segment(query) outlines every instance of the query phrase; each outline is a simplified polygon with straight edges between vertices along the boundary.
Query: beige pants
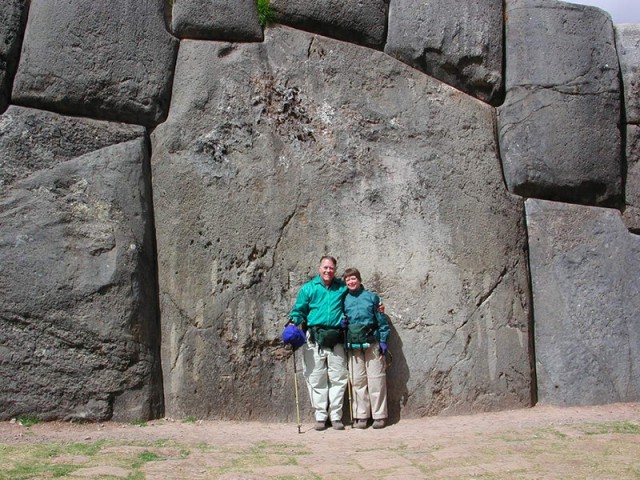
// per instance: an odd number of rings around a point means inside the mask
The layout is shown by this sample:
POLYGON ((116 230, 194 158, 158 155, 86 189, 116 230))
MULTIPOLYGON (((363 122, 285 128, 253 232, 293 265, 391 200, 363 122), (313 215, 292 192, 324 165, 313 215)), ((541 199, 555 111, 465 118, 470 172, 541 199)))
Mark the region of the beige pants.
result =
POLYGON ((333 421, 341 420, 343 401, 348 381, 348 373, 344 345, 338 344, 332 349, 319 349, 317 345, 308 341, 302 346, 303 358, 303 372, 308 388, 312 406, 314 410, 316 421, 326 421, 328 417, 333 421))
POLYGON ((379 346, 376 344, 363 351, 361 348, 349 351, 349 366, 351 373, 351 380, 353 388, 352 408, 356 419, 367 419, 371 417, 375 420, 388 418, 387 405, 387 394, 385 364, 385 359, 379 352, 379 346))

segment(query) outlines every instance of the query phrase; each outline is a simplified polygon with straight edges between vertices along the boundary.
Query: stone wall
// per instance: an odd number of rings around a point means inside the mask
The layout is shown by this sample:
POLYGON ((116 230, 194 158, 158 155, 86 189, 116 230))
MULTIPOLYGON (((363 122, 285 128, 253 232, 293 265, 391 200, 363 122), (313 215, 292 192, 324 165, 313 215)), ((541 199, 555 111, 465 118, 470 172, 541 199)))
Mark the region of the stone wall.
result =
POLYGON ((426 2, 407 0, 365 2, 324 0, 270 1, 278 22, 262 28, 255 1, 173 0, 109 1, 11 0, 0 5, 0 380, 0 420, 30 413, 48 419, 130 420, 162 416, 293 421, 293 360, 278 338, 299 287, 314 274, 321 254, 336 255, 340 268, 359 267, 366 286, 383 296, 391 322, 393 362, 388 372, 391 418, 521 408, 540 402, 565 405, 638 401, 638 278, 637 95, 640 25, 613 26, 608 15, 596 8, 545 0, 426 2))

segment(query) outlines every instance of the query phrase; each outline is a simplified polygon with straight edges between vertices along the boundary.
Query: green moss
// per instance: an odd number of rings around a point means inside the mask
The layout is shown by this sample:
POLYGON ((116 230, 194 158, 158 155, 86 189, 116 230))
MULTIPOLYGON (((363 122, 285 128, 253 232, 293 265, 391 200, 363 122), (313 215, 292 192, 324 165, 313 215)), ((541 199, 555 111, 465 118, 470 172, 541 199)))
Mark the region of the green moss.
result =
POLYGON ((17 420, 20 424, 26 427, 30 427, 37 424, 41 421, 38 417, 28 415, 18 416, 17 420))
POLYGON ((270 0, 257 0, 257 4, 258 10, 259 21, 262 26, 266 26, 270 24, 275 23, 277 19, 276 15, 272 8, 270 4, 270 0))

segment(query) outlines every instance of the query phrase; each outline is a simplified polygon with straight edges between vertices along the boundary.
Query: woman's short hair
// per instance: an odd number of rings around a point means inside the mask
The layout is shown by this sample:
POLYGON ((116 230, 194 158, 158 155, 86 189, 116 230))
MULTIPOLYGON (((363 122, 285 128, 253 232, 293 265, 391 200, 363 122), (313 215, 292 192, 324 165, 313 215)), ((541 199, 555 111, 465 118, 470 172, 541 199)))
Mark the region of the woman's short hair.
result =
POLYGON ((344 271, 343 278, 344 279, 348 278, 346 277, 355 276, 361 283, 362 281, 361 275, 358 269, 354 268, 348 268, 344 271))

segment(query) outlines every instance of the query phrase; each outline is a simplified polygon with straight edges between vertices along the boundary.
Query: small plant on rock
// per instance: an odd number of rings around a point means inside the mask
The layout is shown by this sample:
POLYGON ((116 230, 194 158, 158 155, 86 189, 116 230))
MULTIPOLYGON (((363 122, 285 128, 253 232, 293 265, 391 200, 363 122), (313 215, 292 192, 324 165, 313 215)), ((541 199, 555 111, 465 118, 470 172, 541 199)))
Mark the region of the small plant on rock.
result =
POLYGON ((270 0, 257 0, 258 14, 260 24, 264 27, 265 26, 274 23, 276 20, 276 15, 272 8, 270 4, 270 0))
POLYGON ((38 417, 29 415, 22 415, 17 418, 17 422, 21 425, 25 427, 30 427, 39 423, 40 423, 40 419, 38 417))

